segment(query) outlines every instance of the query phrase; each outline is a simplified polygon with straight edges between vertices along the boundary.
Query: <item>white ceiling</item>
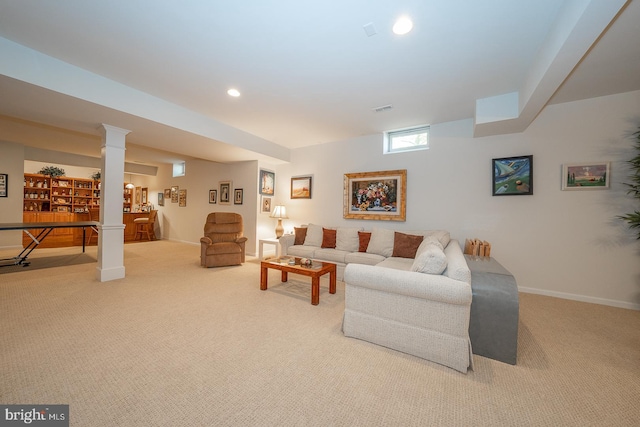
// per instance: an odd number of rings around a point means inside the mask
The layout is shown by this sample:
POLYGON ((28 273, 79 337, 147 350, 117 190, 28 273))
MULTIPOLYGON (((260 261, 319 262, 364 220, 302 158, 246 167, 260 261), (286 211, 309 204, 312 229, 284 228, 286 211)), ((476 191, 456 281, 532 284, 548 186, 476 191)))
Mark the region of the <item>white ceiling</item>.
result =
MULTIPOLYGON (((0 0, 0 37, 24 48, 24 55, 31 49, 123 86, 122 102, 101 102, 81 80, 66 87, 40 56, 15 70, 0 61, 0 115, 96 136, 98 124, 104 123, 129 129, 127 161, 168 161, 191 157, 228 162, 253 159, 287 161, 286 149, 342 140, 404 127, 474 118, 476 100, 516 92, 522 97, 544 60, 543 53, 551 48, 561 32, 571 33, 564 49, 575 54, 555 53, 552 66, 534 86, 546 94, 538 110, 548 103, 571 101, 640 89, 640 0, 629 0, 619 15, 606 18, 581 18, 573 29, 567 11, 582 3, 594 10, 616 2, 612 0, 483 0, 352 0, 348 1, 250 0, 183 0, 177 3, 152 0, 0 0), (400 15, 409 15, 414 21, 414 30, 403 37, 391 33, 392 22, 400 15), (116 106, 136 103, 141 93, 152 96, 153 114, 116 106), (581 28, 597 28, 596 36, 580 36, 581 28), (391 104, 391 111, 375 114, 371 108, 391 104), (234 86, 243 96, 231 99, 225 92, 234 86), (377 34, 367 37, 363 25, 374 24, 377 34)), ((24 137, 22 143, 84 154, 96 149, 57 141, 54 146, 41 137, 24 137)))

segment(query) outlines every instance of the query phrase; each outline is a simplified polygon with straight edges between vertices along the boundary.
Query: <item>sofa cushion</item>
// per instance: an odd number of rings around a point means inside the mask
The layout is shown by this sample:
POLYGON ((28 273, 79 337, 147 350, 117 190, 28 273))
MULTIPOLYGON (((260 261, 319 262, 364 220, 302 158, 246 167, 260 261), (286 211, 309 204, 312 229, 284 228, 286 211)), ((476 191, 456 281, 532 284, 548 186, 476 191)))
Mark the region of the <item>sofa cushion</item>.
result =
POLYGON ((321 246, 323 248, 336 248, 336 240, 337 230, 333 229, 329 229, 323 228, 323 236, 321 246))
POLYGON ((314 258, 314 252, 320 248, 313 246, 298 245, 288 246, 287 255, 290 255, 298 257, 310 258, 314 258))
POLYGON ((320 247, 322 243, 323 235, 323 227, 318 225, 313 224, 309 224, 307 228, 307 232, 306 237, 304 243, 305 246, 313 246, 320 247))
POLYGON ((313 257, 315 259, 337 263, 345 263, 345 256, 351 252, 341 251, 334 249, 324 249, 315 249, 313 257))
POLYGON ((367 253, 371 253, 381 255, 385 257, 390 257, 393 252, 395 233, 393 230, 380 228, 373 228, 371 234, 371 239, 367 248, 367 253))
POLYGON ((359 245, 359 240, 358 233, 362 228, 346 227, 337 227, 336 243, 335 248, 338 250, 353 252, 358 251, 359 245))
POLYGON ((351 263, 369 265, 375 265, 385 260, 385 257, 377 254, 371 254, 364 252, 351 252, 345 256, 345 261, 347 264, 351 263))
POLYGON ((358 251, 361 252, 366 252, 371 238, 371 232, 358 231, 358 235, 359 241, 359 246, 358 251))
POLYGON ((397 270, 410 271, 414 260, 409 258, 399 257, 390 257, 385 259, 381 262, 375 265, 376 266, 395 269, 397 270))
POLYGON ((424 238, 422 235, 413 235, 396 232, 394 234, 394 243, 392 255, 394 257, 411 258, 411 259, 415 258, 416 252, 418 248, 422 242, 424 238))
POLYGON ((295 237, 294 245, 303 245, 306 237, 307 232, 307 228, 305 227, 294 227, 295 237))
POLYGON ((410 270, 416 272, 431 274, 441 274, 445 271, 448 262, 445 254, 438 240, 434 238, 426 238, 419 247, 410 270))

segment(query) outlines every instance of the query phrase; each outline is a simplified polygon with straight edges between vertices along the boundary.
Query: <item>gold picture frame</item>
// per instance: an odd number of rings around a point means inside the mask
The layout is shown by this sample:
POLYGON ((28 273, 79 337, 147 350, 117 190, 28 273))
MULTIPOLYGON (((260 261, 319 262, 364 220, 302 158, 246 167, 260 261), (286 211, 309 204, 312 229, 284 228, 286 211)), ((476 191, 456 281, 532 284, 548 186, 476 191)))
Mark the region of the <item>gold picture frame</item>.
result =
POLYGON ((406 221, 406 195, 407 169, 395 170, 344 174, 344 193, 343 216, 346 219, 406 221))

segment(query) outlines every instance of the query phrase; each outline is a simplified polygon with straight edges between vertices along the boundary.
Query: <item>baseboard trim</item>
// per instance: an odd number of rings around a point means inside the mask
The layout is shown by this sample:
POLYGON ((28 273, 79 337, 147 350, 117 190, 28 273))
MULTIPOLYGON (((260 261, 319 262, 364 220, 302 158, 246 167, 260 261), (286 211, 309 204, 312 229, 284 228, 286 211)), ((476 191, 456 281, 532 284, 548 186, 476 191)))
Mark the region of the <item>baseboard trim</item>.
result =
POLYGON ((560 292, 524 287, 518 287, 519 292, 536 294, 583 302, 591 303, 633 310, 640 311, 640 304, 636 304, 628 302, 587 296, 575 294, 560 292))

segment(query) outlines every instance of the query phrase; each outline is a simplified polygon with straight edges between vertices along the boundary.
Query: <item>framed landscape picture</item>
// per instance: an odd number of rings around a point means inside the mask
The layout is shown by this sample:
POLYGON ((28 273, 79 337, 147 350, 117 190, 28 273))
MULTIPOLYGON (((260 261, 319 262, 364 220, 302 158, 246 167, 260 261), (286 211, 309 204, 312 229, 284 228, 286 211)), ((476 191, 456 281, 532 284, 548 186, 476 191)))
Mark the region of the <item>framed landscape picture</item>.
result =
POLYGON ((492 159, 492 196, 519 195, 533 195, 533 155, 522 156, 501 158, 492 159))
POLYGON ((312 176, 306 176, 302 177, 291 177, 291 199, 311 199, 312 181, 312 176))
POLYGON ((273 196, 275 189, 275 173, 270 171, 260 169, 260 195, 268 195, 273 196))
POLYGON ((587 190, 608 189, 610 186, 610 162, 591 162, 589 163, 583 163, 563 164, 562 171, 562 190, 587 190))
POLYGON ((386 220, 406 221, 406 193, 407 171, 405 169, 375 172, 353 173, 344 174, 344 190, 343 217, 349 219, 386 220))

